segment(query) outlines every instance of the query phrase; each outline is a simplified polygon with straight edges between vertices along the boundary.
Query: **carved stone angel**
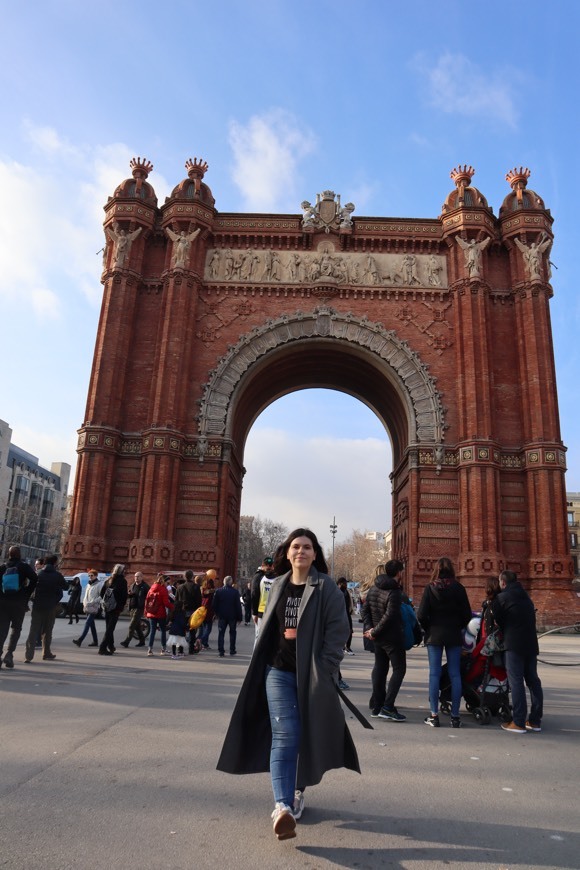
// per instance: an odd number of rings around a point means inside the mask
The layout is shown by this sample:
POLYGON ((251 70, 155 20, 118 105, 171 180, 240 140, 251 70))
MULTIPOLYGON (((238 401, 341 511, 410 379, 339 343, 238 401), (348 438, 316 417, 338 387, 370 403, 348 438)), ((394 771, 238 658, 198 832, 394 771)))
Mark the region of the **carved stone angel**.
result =
POLYGON ((187 235, 183 229, 180 233, 176 233, 167 226, 166 231, 168 236, 173 242, 173 249, 171 261, 171 267, 185 269, 189 264, 189 255, 191 243, 197 236, 201 232, 201 227, 187 235))
POLYGON ((514 241, 522 254, 527 275, 530 280, 542 280, 541 265, 541 259, 544 252, 550 247, 551 241, 547 235, 543 233, 538 243, 531 243, 529 246, 522 242, 519 238, 515 237, 514 241))
POLYGON ((132 241, 140 234, 142 228, 139 227, 131 233, 127 233, 124 229, 119 229, 116 223, 113 228, 106 226, 105 231, 107 235, 114 243, 113 262, 113 268, 123 268, 126 263, 132 241))
POLYGON ((478 242, 472 239, 467 242, 459 236, 456 236, 456 241, 464 252, 465 266, 469 274, 470 278, 480 277, 481 273, 481 252, 486 248, 490 241, 490 236, 478 242))

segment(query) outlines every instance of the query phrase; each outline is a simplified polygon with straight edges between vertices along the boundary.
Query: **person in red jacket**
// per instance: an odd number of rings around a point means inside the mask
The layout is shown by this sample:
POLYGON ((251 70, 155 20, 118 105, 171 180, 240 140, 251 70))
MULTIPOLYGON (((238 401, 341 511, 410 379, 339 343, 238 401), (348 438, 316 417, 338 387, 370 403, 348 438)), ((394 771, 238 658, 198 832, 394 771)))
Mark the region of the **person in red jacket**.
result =
POLYGON ((165 584, 165 578, 163 574, 159 574, 147 594, 145 602, 145 616, 149 619, 150 629, 148 644, 148 656, 153 656, 153 646, 157 629, 159 628, 161 636, 161 655, 167 655, 166 644, 167 613, 171 606, 171 600, 165 584))

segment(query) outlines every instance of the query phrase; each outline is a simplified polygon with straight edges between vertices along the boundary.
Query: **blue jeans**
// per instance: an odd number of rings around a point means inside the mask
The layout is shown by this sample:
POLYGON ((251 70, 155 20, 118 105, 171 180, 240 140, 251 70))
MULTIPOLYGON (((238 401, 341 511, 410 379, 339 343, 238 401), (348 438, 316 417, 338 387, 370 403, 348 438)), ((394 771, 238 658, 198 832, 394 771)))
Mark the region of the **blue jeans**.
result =
POLYGON ((98 643, 98 637, 96 629, 95 620, 96 615, 92 613, 87 614, 85 625, 82 633, 78 640, 82 642, 87 635, 90 629, 92 635, 92 639, 94 643, 98 643))
POLYGON ((213 620, 202 623, 200 630, 200 639, 203 647, 208 647, 209 638, 213 625, 213 620))
POLYGON ((527 702, 525 688, 526 684, 530 692, 531 705, 529 719, 529 723, 540 726, 543 714, 543 689, 537 673, 537 655, 522 655, 512 651, 505 651, 505 662, 509 685, 511 691, 513 714, 513 722, 522 728, 528 720, 527 713, 527 702))
POLYGON ((230 620, 222 618, 218 618, 218 650, 220 654, 225 654, 224 644, 226 628, 229 629, 230 654, 234 654, 236 650, 237 622, 235 618, 230 620))
POLYGON ((153 648, 157 627, 159 627, 161 638, 161 644, 163 650, 166 646, 166 628, 167 622, 166 618, 159 618, 149 617, 150 631, 148 642, 149 649, 153 648))
POLYGON ((432 714, 437 714, 439 709, 439 698, 443 649, 445 649, 449 677, 451 685, 451 714, 454 718, 459 716, 462 693, 462 685, 460 668, 461 646, 444 646, 429 644, 427 645, 429 665, 429 696, 430 710, 432 714))
POLYGON ((268 666, 266 670, 266 689, 272 733, 272 741, 270 757, 270 769, 273 793, 275 802, 281 802, 292 808, 294 800, 301 730, 297 693, 297 681, 295 673, 280 670, 268 666))

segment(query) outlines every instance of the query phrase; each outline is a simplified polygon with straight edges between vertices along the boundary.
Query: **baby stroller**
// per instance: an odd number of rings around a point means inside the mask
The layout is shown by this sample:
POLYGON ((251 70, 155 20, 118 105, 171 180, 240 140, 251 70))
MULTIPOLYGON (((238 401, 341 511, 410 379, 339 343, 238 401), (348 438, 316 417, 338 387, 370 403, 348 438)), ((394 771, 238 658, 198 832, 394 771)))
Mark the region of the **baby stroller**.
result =
MULTIPOLYGON (((497 632, 493 632, 489 637, 484 637, 469 652, 464 648, 471 645, 470 639, 473 635, 466 636, 461 662, 462 693, 467 711, 471 713, 478 724, 489 725, 494 715, 504 722, 510 722, 512 717, 509 695, 509 688, 500 639, 497 632)), ((451 686, 446 665, 442 669, 440 688, 440 708, 443 713, 451 713, 451 686)))

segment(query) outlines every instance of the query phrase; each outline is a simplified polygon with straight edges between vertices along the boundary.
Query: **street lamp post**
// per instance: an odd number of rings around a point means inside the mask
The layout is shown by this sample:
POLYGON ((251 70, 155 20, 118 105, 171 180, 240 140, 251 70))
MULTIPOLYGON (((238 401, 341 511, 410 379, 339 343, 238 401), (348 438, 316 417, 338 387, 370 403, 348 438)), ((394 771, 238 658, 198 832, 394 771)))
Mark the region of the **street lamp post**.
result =
POLYGON ((330 526, 330 530, 332 537, 332 554, 331 571, 331 575, 334 580, 334 564, 335 542, 335 537, 337 532, 336 517, 333 517, 333 522, 330 526))

